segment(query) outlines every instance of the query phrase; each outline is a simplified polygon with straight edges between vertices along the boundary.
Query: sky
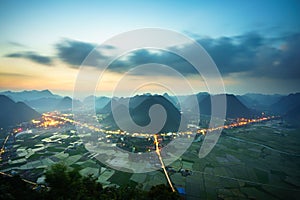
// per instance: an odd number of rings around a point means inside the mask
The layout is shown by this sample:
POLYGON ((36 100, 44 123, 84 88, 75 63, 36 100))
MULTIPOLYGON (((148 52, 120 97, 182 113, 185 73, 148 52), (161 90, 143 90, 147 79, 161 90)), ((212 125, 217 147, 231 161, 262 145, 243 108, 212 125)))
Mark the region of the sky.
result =
MULTIPOLYGON (((0 0, 0 91, 11 90, 15 91, 48 89, 62 95, 72 95, 77 76, 82 62, 94 48, 113 37, 124 32, 145 28, 158 28, 172 30, 190 37, 203 46, 216 64, 221 74, 227 93, 242 94, 249 93, 284 94, 300 92, 300 29, 300 1, 270 0, 244 1, 237 0, 219 1, 84 1, 32 1, 0 0)), ((97 86, 97 94, 110 96, 120 80, 132 67, 151 62, 161 63, 170 66, 182 74, 190 83, 194 92, 208 91, 204 81, 187 62, 177 56, 163 51, 157 52, 145 49, 140 49, 121 56, 105 72, 102 84, 97 86)), ((142 73, 130 74, 127 82, 120 88, 119 95, 125 94, 142 81, 159 83, 161 79, 177 88, 183 95, 187 92, 176 76, 171 75, 158 70, 154 74, 147 70, 142 73)), ((167 89, 157 84, 152 84, 139 87, 140 92, 163 92, 167 89)), ((96 63, 89 63, 87 67, 92 77, 104 69, 96 63)), ((109 57, 109 50, 116 47, 108 47, 102 51, 97 52, 97 56, 102 59, 109 57)), ((172 94, 172 89, 167 91, 172 94)))

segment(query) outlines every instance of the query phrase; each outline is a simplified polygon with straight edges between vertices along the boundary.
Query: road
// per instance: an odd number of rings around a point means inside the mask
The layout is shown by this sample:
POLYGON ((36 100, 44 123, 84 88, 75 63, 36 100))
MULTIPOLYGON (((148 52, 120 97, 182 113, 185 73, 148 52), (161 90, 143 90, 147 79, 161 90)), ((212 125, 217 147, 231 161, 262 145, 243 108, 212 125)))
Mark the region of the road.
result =
POLYGON ((13 135, 13 133, 9 133, 11 134, 8 134, 4 141, 3 145, 0 151, 0 162, 2 160, 1 156, 5 151, 5 146, 9 138, 9 137, 13 135))
POLYGON ((165 174, 167 180, 173 192, 175 192, 176 191, 171 181, 165 168, 165 165, 161 156, 159 146, 158 147, 159 143, 157 139, 157 135, 154 135, 154 141, 156 148, 156 154, 157 154, 159 159, 161 163, 161 166, 165 174))

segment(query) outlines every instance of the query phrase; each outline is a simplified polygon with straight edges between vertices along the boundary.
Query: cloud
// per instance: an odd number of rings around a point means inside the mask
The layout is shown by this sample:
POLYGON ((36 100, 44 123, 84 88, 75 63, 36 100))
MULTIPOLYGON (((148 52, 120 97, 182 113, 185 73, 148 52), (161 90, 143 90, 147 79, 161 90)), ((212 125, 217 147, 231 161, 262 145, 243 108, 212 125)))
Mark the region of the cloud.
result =
MULTIPOLYGON (((204 38, 198 37, 197 42, 204 47, 204 48, 212 58, 223 76, 230 76, 233 74, 248 77, 263 77, 275 79, 300 79, 300 33, 292 33, 275 37, 270 37, 253 32, 231 37, 210 38, 208 37, 204 38)), ((150 63, 157 63, 169 66, 186 76, 190 76, 197 75, 197 72, 192 65, 182 58, 170 52, 159 50, 153 51, 153 49, 141 49, 130 52, 116 60, 109 66, 108 70, 119 73, 123 73, 139 65, 150 63)), ((89 54, 89 59, 84 63, 89 66, 101 68, 98 64, 100 59, 107 59, 109 55, 109 51, 118 48, 110 45, 104 46, 100 49, 95 50, 96 45, 92 43, 68 39, 64 39, 53 46, 57 49, 55 57, 68 64, 73 68, 78 68, 89 54)), ((25 58, 41 64, 52 65, 53 58, 40 55, 36 53, 28 51, 29 52, 19 52, 6 55, 8 57, 25 58)), ((174 75, 150 68, 145 70, 136 72, 135 75, 144 76, 158 75, 165 76, 170 76, 174 75)), ((185 46, 173 47, 188 51, 189 47, 187 43, 185 46)))
MULTIPOLYGON (((276 79, 300 79, 300 33, 289 34, 275 38, 268 38, 257 33, 253 32, 233 37, 209 38, 202 38, 197 40, 198 43, 202 45, 212 58, 223 76, 228 76, 234 73, 238 73, 242 76, 255 77, 264 77, 276 79)), ((148 49, 143 49, 134 51, 126 55, 115 61, 110 65, 109 70, 116 72, 124 73, 133 67, 143 64, 150 63, 158 63, 167 65, 173 68, 183 75, 190 76, 197 73, 195 69, 184 59, 171 53, 164 51, 158 53, 154 53, 148 49)), ((137 75, 154 75, 152 74, 169 75, 167 74, 161 74, 157 71, 149 69, 137 75)), ((188 49, 188 46, 180 47, 188 49)))
POLYGON ((252 70, 255 65, 257 49, 263 44, 264 40, 261 36, 255 33, 249 33, 244 35, 233 37, 224 37, 216 39, 202 39, 198 40, 199 44, 203 45, 203 46, 212 58, 216 64, 222 74, 225 75, 232 73, 241 72, 247 72, 252 70))
MULTIPOLYGON (((256 53, 258 48, 263 45, 264 39, 259 35, 255 33, 250 33, 235 37, 223 37, 215 39, 209 38, 203 38, 196 41, 203 46, 216 63, 222 75, 227 75, 231 73, 251 71, 255 65, 256 53)), ((180 73, 186 76, 191 76, 198 73, 190 63, 183 58, 167 51, 161 51, 158 53, 152 53, 151 50, 145 49, 137 50, 130 53, 113 62, 109 68, 109 70, 122 73, 127 71, 131 68, 146 63, 158 63, 167 65, 178 71, 180 73)), ((179 48, 183 51, 189 51, 189 46, 175 47, 173 48, 179 48)), ((148 73, 152 70, 146 70, 144 75, 153 75, 152 73, 148 73)), ((169 74, 160 74, 164 76, 169 74)), ((161 72, 155 72, 158 74, 161 72)))
POLYGON ((280 79, 293 78, 300 79, 300 56, 299 52, 300 44, 300 33, 290 34, 276 38, 270 38, 264 37, 256 33, 249 33, 240 36, 229 38, 223 38, 212 40, 213 39, 199 40, 199 43, 202 44, 207 51, 211 56, 217 65, 221 73, 225 75, 242 72, 247 76, 258 77, 264 77, 280 79))
MULTIPOLYGON (((180 73, 186 75, 191 75, 196 73, 196 71, 191 64, 188 63, 185 59, 170 52, 166 51, 155 51, 147 49, 139 49, 141 50, 136 50, 129 53, 121 57, 110 65, 108 69, 112 71, 121 73, 125 72, 134 67, 144 64, 152 63, 156 63, 166 65, 171 67, 176 70, 180 73)), ((163 72, 152 69, 145 69, 147 70, 139 71, 137 75, 147 76, 152 75, 163 75, 167 76, 171 74, 162 74, 163 72)))
POLYGON ((24 74, 16 73, 12 73, 0 72, 0 77, 27 77, 32 78, 33 76, 32 75, 24 74))
MULTIPOLYGON (((56 44, 55 46, 57 50, 57 55, 59 59, 75 68, 79 67, 85 59, 92 51, 94 52, 93 53, 91 57, 85 62, 86 65, 91 66, 97 67, 98 61, 98 59, 102 59, 106 57, 99 52, 98 51, 94 51, 93 50, 96 46, 94 44, 85 42, 67 39, 66 39, 61 42, 56 44)), ((106 46, 105 48, 110 49, 115 48, 111 46, 106 46)))
POLYGON ((26 51, 28 52, 22 52, 14 53, 6 55, 6 57, 17 58, 23 58, 28 59, 34 62, 45 65, 52 65, 52 59, 51 57, 43 56, 31 51, 26 51))
POLYGON ((300 79, 300 55, 299 51, 300 47, 300 33, 296 33, 298 34, 293 34, 286 36, 282 38, 278 38, 279 47, 275 48, 274 47, 266 46, 260 48, 258 52, 257 67, 256 71, 262 75, 270 76, 275 78, 292 79, 300 79))
POLYGON ((13 46, 20 47, 26 47, 26 46, 20 43, 12 41, 9 42, 7 43, 13 46))
POLYGON ((111 45, 103 45, 101 46, 104 50, 105 49, 111 50, 117 48, 111 45))

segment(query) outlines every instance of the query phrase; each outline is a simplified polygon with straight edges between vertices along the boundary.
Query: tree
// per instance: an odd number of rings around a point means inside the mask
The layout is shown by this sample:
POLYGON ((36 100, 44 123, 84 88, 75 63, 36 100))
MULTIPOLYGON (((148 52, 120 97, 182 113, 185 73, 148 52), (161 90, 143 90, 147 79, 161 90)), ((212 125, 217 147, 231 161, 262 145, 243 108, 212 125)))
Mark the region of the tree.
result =
POLYGON ((13 177, 3 176, 0 175, 0 199, 27 199, 33 200, 37 199, 54 200, 94 200, 98 199, 105 200, 172 200, 181 199, 177 192, 172 192, 171 188, 165 185, 159 185, 152 187, 149 192, 144 191, 138 187, 133 183, 118 188, 115 186, 110 186, 103 188, 101 184, 97 182, 95 178, 91 175, 86 176, 82 176, 77 169, 70 169, 65 165, 60 163, 52 165, 50 169, 46 171, 45 175, 46 177, 46 183, 49 189, 45 188, 40 190, 35 190, 33 186, 25 182, 18 176, 13 177))
POLYGON ((180 195, 176 192, 173 192, 170 187, 163 184, 159 184, 161 185, 152 186, 148 194, 149 199, 154 200, 179 200, 181 199, 180 195))
POLYGON ((84 177, 80 175, 79 171, 75 169, 71 170, 65 165, 60 163, 61 164, 56 164, 51 167, 46 173, 46 182, 50 188, 48 195, 49 200, 50 199, 86 199, 100 199, 101 192, 103 189, 101 184, 96 182, 96 179, 91 176, 84 177))
POLYGON ((10 200, 16 199, 33 200, 38 199, 42 199, 42 195, 34 190, 32 190, 32 186, 23 181, 18 175, 13 177, 3 176, 5 175, 0 175, 0 199, 10 200))

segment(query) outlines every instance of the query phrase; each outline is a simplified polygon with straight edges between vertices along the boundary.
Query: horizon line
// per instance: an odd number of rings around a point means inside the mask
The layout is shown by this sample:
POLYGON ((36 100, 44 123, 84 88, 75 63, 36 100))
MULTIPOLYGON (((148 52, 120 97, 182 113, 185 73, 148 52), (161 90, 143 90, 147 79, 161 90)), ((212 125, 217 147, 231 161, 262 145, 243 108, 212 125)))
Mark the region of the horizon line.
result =
MULTIPOLYGON (((208 93, 210 96, 212 93, 205 91, 197 91, 199 92, 191 93, 187 94, 186 92, 184 95, 184 93, 176 95, 172 95, 167 92, 156 92, 158 93, 149 92, 137 93, 135 94, 130 96, 120 95, 111 96, 107 95, 99 95, 95 94, 91 95, 83 95, 83 98, 90 97, 88 96, 103 97, 114 98, 131 97, 139 95, 159 95, 164 96, 162 95, 166 94, 173 97, 182 96, 195 95, 201 93, 208 93)), ((73 92, 74 91, 70 91, 66 96, 67 91, 65 94, 57 92, 53 92, 53 90, 47 89, 40 89, 42 90, 34 89, 30 90, 26 89, 17 90, 3 89, 5 90, 0 89, 0 93, 9 92, 19 93, 24 92, 31 92, 36 91, 38 92, 49 91, 51 94, 56 95, 63 97, 68 97, 73 98, 73 92), (71 93, 72 93, 71 96, 70 93, 71 93)), ((287 95, 300 93, 300 91, 295 92, 294 90, 294 92, 284 93, 264 93, 256 92, 238 93, 226 92, 222 94, 241 96, 252 94, 267 95, 278 95, 287 96, 287 95)), ((221 93, 220 94, 212 94, 214 95, 220 95, 221 93)))

